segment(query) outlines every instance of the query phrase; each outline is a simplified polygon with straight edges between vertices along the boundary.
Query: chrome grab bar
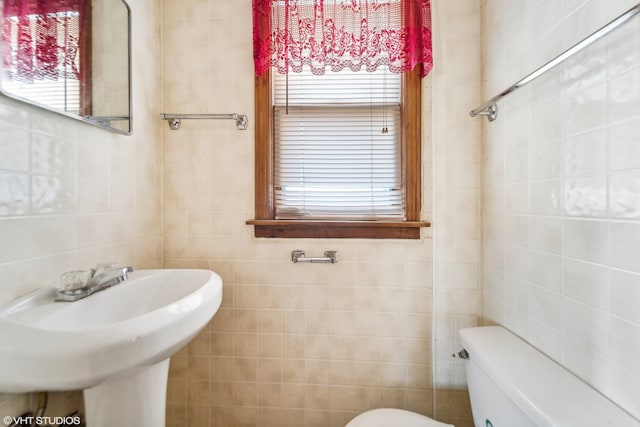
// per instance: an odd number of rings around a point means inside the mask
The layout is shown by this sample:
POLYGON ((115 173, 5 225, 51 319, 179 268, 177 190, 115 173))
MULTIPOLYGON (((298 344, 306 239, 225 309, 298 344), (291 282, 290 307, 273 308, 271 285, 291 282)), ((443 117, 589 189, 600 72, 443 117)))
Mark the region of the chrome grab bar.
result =
POLYGON ((291 258, 292 262, 296 263, 300 262, 319 263, 337 263, 338 261, 337 251, 324 251, 324 257, 305 257, 305 250, 293 250, 291 253, 291 258))

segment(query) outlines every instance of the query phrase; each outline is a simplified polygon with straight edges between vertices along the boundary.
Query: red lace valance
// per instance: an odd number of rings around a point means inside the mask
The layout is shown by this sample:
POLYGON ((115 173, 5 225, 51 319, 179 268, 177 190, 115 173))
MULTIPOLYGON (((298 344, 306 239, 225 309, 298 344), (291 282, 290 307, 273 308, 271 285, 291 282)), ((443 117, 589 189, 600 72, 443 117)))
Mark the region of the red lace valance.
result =
POLYGON ((80 78, 79 61, 79 46, 83 33, 84 14, 87 0, 4 0, 3 5, 2 36, 3 50, 3 71, 9 79, 27 82, 38 79, 80 78))
POLYGON ((314 74, 323 74, 327 68, 334 72, 347 68, 357 72, 363 68, 371 72, 381 65, 387 65, 392 72, 406 72, 420 64, 422 76, 426 76, 432 67, 432 52, 430 6, 429 0, 253 0, 253 31, 255 74, 260 75, 271 67, 276 67, 279 73, 300 72, 306 64, 314 74))

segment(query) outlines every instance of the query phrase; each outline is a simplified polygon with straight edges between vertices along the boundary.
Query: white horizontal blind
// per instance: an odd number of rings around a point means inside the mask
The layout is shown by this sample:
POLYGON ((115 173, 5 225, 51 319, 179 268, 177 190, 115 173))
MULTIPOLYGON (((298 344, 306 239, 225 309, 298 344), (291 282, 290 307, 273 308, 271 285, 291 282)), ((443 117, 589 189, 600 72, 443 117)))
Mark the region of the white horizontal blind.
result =
POLYGON ((274 71, 275 145, 275 195, 277 219, 343 219, 348 220, 405 219, 400 137, 400 75, 381 69, 373 73, 361 72, 356 73, 349 70, 317 76, 308 71, 301 73, 290 73, 288 77, 288 109, 287 104, 287 77, 274 71))

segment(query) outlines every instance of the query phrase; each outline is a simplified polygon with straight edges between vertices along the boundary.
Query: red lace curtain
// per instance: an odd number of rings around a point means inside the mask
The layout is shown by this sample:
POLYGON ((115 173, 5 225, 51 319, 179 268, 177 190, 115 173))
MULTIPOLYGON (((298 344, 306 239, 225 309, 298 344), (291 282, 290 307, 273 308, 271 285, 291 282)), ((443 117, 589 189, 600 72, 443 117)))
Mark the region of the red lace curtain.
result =
POLYGON ((5 76, 13 80, 29 82, 35 79, 50 79, 67 78, 80 79, 79 48, 82 35, 86 0, 4 0, 3 5, 2 37, 3 49, 3 69, 5 76))
POLYGON ((324 74, 327 67, 334 72, 347 68, 357 72, 363 68, 370 72, 382 65, 387 65, 392 72, 401 73, 420 65, 422 76, 426 76, 432 67, 432 54, 430 4, 429 0, 253 0, 253 33, 255 72, 258 76, 271 67, 276 67, 279 73, 300 72, 304 65, 308 65, 314 74, 324 74))

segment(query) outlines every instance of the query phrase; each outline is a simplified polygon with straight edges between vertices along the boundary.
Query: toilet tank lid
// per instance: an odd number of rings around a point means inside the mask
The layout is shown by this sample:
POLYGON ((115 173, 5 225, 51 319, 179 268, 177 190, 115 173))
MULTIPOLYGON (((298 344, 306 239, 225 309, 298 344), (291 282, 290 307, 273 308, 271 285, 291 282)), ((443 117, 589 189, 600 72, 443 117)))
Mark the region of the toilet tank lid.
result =
POLYGON ((520 409, 531 418, 536 425, 553 427, 566 426, 595 426, 640 427, 640 422, 567 370, 503 327, 494 326, 461 329, 459 332, 460 342, 469 355, 469 361, 477 364, 520 409))

